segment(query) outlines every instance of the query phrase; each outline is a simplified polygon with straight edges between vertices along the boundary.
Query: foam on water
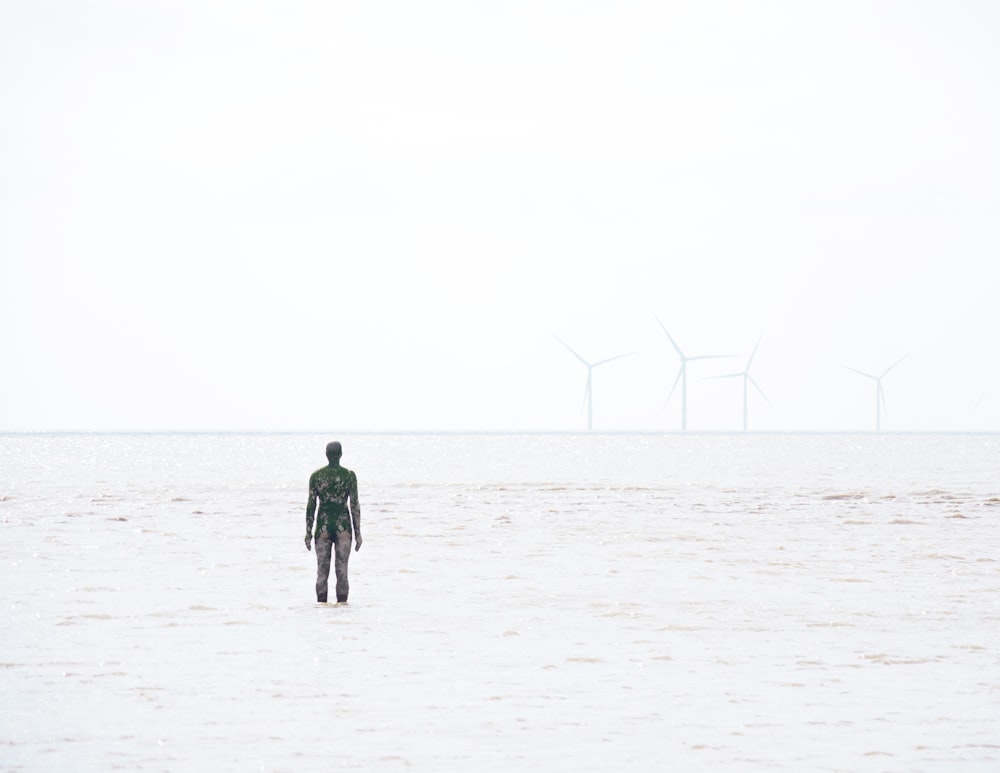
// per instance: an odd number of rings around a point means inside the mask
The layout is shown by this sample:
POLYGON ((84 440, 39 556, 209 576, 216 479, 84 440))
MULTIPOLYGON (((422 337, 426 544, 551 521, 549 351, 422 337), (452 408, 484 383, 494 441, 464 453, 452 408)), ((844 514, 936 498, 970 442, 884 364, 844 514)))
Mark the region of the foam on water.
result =
POLYGON ((351 604, 313 604, 314 558, 302 545, 306 478, 321 463, 326 437, 283 435, 0 436, 0 770, 288 770, 362 769, 505 770, 707 769, 992 771, 1000 768, 1000 561, 999 437, 990 436, 345 436, 345 464, 359 472, 366 544, 351 560, 351 604))

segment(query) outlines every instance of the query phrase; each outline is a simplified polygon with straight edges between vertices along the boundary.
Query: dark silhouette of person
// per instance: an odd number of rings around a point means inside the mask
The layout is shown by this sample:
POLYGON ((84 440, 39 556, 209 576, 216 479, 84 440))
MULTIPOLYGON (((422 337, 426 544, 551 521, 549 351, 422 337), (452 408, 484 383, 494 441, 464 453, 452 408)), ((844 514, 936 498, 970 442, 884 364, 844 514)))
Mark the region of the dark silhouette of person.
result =
POLYGON ((306 550, 311 550, 315 515, 315 539, 317 567, 316 593, 318 602, 327 603, 328 583, 332 552, 335 556, 336 598, 338 603, 347 602, 349 589, 348 568, 353 531, 355 550, 360 550, 362 543, 357 479, 354 472, 341 466, 342 447, 340 442, 333 441, 326 446, 327 466, 315 471, 309 478, 309 493, 306 515, 307 532, 305 542, 306 550))

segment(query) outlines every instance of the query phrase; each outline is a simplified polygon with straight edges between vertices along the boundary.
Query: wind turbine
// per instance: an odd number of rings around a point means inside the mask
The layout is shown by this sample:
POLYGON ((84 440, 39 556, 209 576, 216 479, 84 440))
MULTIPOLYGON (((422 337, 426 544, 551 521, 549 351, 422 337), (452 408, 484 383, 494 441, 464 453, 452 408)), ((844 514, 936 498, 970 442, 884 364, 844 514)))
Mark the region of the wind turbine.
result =
POLYGON ((668 403, 679 382, 681 383, 682 432, 687 430, 687 390, 686 370, 688 361, 718 358, 725 358, 733 355, 703 355, 687 357, 682 351, 669 333, 660 319, 654 316, 680 358, 681 364, 666 401, 668 403))
POLYGON ((876 385, 876 432, 880 432, 880 422, 882 409, 885 405, 885 397, 882 385, 882 379, 909 355, 905 355, 891 365, 878 376, 871 374, 846 366, 846 368, 858 374, 874 380, 876 385))
POLYGON ((592 431, 592 372, 594 368, 612 361, 618 359, 629 356, 631 352, 604 359, 594 363, 590 363, 582 357, 557 336, 556 338, 587 368, 587 379, 584 399, 587 405, 587 427, 588 431, 592 431))
POLYGON ((743 377, 743 430, 746 431, 748 427, 748 385, 751 383, 770 406, 770 402, 759 385, 749 373, 750 367, 760 343, 762 336, 760 336, 747 362, 745 369, 741 372, 712 377, 717 378, 743 377))

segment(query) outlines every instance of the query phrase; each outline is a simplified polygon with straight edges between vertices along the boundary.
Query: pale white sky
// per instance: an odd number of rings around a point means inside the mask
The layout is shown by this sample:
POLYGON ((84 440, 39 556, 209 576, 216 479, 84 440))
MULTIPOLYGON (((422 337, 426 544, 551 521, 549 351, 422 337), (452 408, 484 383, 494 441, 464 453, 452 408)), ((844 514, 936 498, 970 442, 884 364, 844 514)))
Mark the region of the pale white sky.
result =
POLYGON ((681 426, 679 393, 663 405, 680 363, 654 317, 660 317, 687 354, 733 353, 737 358, 689 365, 689 430, 738 430, 743 422, 740 381, 704 377, 741 370, 759 335, 764 335, 751 372, 771 402, 751 393, 749 425, 758 430, 869 430, 875 426, 874 384, 843 367, 877 373, 909 355, 885 380, 884 430, 1000 430, 1000 312, 996 298, 1000 231, 1000 5, 986 0, 800 2, 294 2, 138 0, 4 2, 0 3, 0 430, 569 430, 585 428, 585 370, 554 336, 593 361, 630 351, 634 355, 594 370, 594 430, 676 430, 681 426))

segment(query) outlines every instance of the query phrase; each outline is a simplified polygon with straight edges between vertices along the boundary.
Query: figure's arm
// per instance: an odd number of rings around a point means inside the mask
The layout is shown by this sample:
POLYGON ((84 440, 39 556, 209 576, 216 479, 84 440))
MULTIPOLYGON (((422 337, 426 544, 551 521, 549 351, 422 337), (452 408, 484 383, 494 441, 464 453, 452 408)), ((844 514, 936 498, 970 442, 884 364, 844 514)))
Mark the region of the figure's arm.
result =
POLYGON ((307 529, 305 539, 305 543, 307 550, 311 550, 311 545, 317 500, 315 490, 310 480, 308 501, 306 511, 306 525, 307 529))
POLYGON ((349 501, 353 528, 355 539, 355 551, 360 550, 362 542, 361 529, 361 514, 358 493, 358 487, 356 474, 352 471, 350 477, 349 501))

